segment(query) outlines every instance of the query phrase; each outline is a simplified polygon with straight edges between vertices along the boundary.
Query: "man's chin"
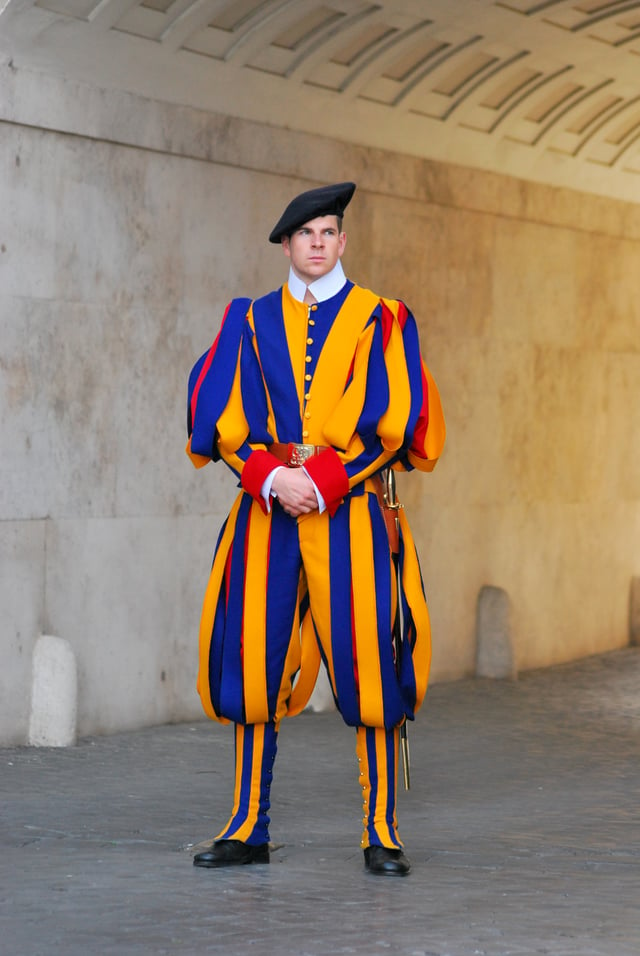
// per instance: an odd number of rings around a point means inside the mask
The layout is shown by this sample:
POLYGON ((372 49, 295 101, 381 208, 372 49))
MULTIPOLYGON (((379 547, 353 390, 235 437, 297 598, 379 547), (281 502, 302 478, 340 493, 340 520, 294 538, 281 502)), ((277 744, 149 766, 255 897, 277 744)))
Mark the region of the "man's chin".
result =
POLYGON ((330 271, 330 266, 325 262, 321 263, 311 263, 307 270, 307 274, 314 277, 314 278, 318 278, 326 274, 330 271))

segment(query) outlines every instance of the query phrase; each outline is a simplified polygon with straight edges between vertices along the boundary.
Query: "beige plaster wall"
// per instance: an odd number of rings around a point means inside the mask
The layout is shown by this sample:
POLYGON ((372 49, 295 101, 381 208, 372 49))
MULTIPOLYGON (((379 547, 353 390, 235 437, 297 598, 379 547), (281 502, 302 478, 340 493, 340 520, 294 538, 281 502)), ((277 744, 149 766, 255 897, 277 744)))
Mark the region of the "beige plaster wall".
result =
POLYGON ((450 433, 445 456, 432 476, 402 476, 399 485, 418 538, 434 627, 434 680, 459 677, 475 670, 475 598, 484 583, 506 588, 512 601, 516 661, 520 668, 544 666, 628 643, 628 582, 640 572, 640 271, 640 208, 245 123, 46 78, 46 110, 42 106, 43 77, 14 69, 0 77, 0 513, 0 655, 0 743, 25 742, 28 724, 31 654, 39 632, 68 638, 79 660, 79 734, 105 732, 200 715, 194 686, 199 605, 217 532, 235 489, 220 465, 195 473, 183 452, 186 378, 191 364, 214 337, 224 305, 233 294, 261 294, 285 278, 285 261, 264 236, 292 193, 319 182, 353 177, 360 185, 348 217, 347 272, 357 281, 406 300, 420 319, 425 354, 441 388, 450 433))
POLYGON ((504 209, 463 208, 481 203, 482 177, 473 177, 467 202, 415 202, 379 196, 365 198, 365 244, 352 259, 354 272, 391 294, 401 291, 421 318, 424 350, 440 385, 448 423, 448 445, 443 460, 430 478, 412 477, 402 482, 402 491, 418 533, 435 632, 434 678, 451 678, 474 670, 475 599, 482 584, 506 588, 512 601, 515 654, 518 668, 539 667, 627 644, 630 577, 640 565, 640 284, 637 210, 611 207, 604 219, 593 206, 591 229, 585 215, 586 197, 519 186, 537 206, 534 214, 514 212, 510 182, 504 182, 504 209), (558 199, 567 215, 557 222, 558 199), (571 199, 575 205, 575 223, 571 222, 571 199), (619 236, 611 215, 617 211, 619 236))

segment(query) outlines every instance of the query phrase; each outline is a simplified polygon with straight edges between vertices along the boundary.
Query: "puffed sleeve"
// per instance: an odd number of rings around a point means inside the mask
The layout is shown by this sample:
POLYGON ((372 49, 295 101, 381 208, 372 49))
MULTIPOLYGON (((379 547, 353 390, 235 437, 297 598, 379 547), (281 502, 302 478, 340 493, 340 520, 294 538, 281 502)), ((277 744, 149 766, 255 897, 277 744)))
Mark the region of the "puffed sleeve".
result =
MULTIPOLYGON (((351 488, 388 464, 401 469, 432 470, 441 452, 445 436, 445 425, 437 386, 421 356, 416 321, 402 301, 384 299, 380 301, 357 344, 350 379, 342 397, 324 426, 325 437, 336 450, 351 488)), ((318 485, 322 489, 322 474, 318 485)))
POLYGON ((280 461, 266 450, 272 440, 267 428, 267 399, 259 363, 254 347, 254 332, 251 321, 251 299, 234 299, 226 311, 220 333, 210 350, 198 360, 191 373, 189 382, 188 425, 189 440, 187 451, 195 467, 201 467, 209 461, 222 459, 240 480, 241 486, 254 497, 266 512, 267 506, 260 494, 263 483, 269 473, 281 465, 280 461))
POLYGON ((251 303, 251 299, 235 299, 227 306, 219 333, 210 349, 198 359, 191 371, 188 384, 187 421, 188 442, 186 450, 195 467, 201 467, 211 460, 217 461, 220 457, 217 442, 218 422, 229 400, 234 384, 247 311, 251 303))

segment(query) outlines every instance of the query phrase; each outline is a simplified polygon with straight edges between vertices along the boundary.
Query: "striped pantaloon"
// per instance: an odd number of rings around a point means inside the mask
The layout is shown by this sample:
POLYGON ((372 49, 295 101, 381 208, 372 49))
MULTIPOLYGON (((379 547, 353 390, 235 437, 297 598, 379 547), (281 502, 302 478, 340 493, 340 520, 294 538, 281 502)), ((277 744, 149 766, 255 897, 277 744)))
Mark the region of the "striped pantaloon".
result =
MULTIPOLYGON (((235 747, 236 765, 233 809, 229 820, 215 840, 236 839, 251 845, 258 845, 270 842, 269 829, 270 790, 277 747, 278 725, 274 723, 235 726, 235 747)), ((397 827, 396 806, 397 762, 399 730, 393 729, 357 727, 356 750, 359 763, 359 775, 363 798, 363 829, 361 846, 379 845, 391 848, 402 846, 397 827)))

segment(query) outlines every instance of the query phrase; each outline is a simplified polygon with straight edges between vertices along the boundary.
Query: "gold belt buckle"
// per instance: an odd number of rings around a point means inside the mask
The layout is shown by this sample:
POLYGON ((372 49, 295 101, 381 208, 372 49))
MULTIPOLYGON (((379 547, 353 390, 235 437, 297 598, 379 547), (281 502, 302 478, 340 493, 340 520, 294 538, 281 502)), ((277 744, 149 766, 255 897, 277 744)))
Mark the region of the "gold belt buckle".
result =
POLYGON ((315 445, 311 444, 295 443, 290 443, 290 448, 289 465, 293 467, 301 466, 311 457, 315 454, 315 445))

